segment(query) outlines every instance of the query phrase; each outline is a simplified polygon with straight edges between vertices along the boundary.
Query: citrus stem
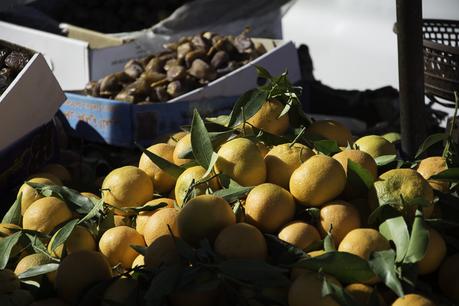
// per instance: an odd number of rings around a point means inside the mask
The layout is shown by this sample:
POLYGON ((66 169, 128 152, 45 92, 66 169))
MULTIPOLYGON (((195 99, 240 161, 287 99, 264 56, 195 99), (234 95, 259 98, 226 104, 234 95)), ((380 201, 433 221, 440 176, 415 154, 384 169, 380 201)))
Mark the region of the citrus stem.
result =
POLYGON ((291 148, 299 139, 304 133, 306 131, 306 127, 303 127, 301 131, 300 132, 289 145, 289 148, 291 148))

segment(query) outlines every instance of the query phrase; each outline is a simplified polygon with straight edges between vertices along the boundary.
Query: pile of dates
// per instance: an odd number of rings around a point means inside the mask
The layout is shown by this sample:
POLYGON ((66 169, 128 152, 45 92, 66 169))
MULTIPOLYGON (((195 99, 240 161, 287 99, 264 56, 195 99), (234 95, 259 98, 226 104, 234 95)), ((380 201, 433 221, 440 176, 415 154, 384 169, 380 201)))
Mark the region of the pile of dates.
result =
POLYGON ((0 45, 0 95, 4 92, 17 75, 25 66, 30 59, 30 55, 28 52, 17 50, 13 50, 9 47, 0 45))
POLYGON ((206 32, 190 37, 185 37, 176 42, 170 43, 164 46, 166 50, 158 54, 148 56, 142 59, 129 61, 124 67, 124 71, 113 73, 99 80, 88 83, 85 89, 85 93, 92 96, 118 100, 130 103, 151 102, 160 102, 167 101, 199 87, 203 86, 216 79, 248 63, 266 52, 262 44, 255 43, 247 36, 248 30, 236 36, 223 36, 210 32, 206 32))

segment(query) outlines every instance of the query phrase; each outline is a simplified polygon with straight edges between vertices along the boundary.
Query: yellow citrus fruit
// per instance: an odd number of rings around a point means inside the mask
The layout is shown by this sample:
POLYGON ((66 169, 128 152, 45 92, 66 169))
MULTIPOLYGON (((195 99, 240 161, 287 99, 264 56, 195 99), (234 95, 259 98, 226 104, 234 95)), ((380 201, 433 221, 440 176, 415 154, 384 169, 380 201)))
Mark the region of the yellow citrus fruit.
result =
POLYGON ((171 135, 167 142, 167 144, 175 146, 180 139, 181 139, 189 133, 184 131, 180 131, 171 135))
MULTIPOLYGON (((143 170, 152 180, 155 191, 160 194, 169 192, 174 186, 176 181, 176 178, 168 174, 154 163, 154 162, 150 160, 148 156, 142 153, 139 163, 139 169, 143 170)), ((174 164, 173 153, 175 147, 171 145, 163 143, 159 143, 149 147, 147 150, 168 161, 174 164)))
POLYGON ((417 263, 418 271, 419 274, 422 275, 431 273, 437 270, 446 255, 447 249, 446 244, 443 238, 435 229, 431 228, 429 231, 429 241, 427 247, 426 252, 422 260, 417 263))
MULTIPOLYGON (((132 216, 122 215, 118 215, 116 214, 112 217, 114 217, 114 225, 117 226, 131 226, 132 224, 132 216)), ((115 211, 115 213, 118 212, 120 211, 115 211)))
POLYGON ((132 207, 141 206, 153 198, 154 189, 153 184, 149 176, 142 170, 133 166, 123 166, 125 167, 118 168, 112 171, 106 176, 102 185, 102 193, 104 202, 116 207, 132 207))
POLYGON ((354 142, 358 146, 359 150, 366 152, 374 158, 381 156, 388 155, 394 155, 397 153, 394 144, 382 137, 377 135, 369 135, 360 138, 354 142))
POLYGON ((187 242, 194 245, 198 244, 203 239, 208 239, 212 244, 221 230, 237 221, 230 205, 222 198, 212 195, 200 195, 190 200, 180 211, 177 218, 178 229, 181 238, 187 242))
MULTIPOLYGON (((37 200, 44 197, 39 193, 39 192, 30 186, 26 183, 24 183, 19 190, 18 195, 22 192, 21 205, 21 215, 24 215, 25 212, 30 205, 37 200)), ((47 178, 43 178, 37 177, 38 178, 33 178, 29 180, 29 182, 50 185, 55 185, 55 183, 47 178)))
POLYGON ((55 197, 45 197, 33 202, 25 212, 23 218, 23 229, 34 230, 43 233, 48 234, 58 225, 71 219, 73 215, 65 202, 55 197))
POLYGON ((320 235, 316 228, 312 225, 299 221, 293 221, 282 228, 278 234, 278 238, 291 244, 303 250, 307 249, 313 243, 321 240, 320 235))
MULTIPOLYGON (((157 212, 158 210, 158 209, 151 211, 140 211, 136 218, 136 229, 139 234, 144 235, 144 228, 146 223, 150 216, 157 212)), ((153 206, 157 205, 161 203, 165 203, 167 204, 166 208, 174 208, 175 201, 173 199, 165 198, 159 198, 150 201, 145 204, 144 207, 153 206)))
MULTIPOLYGON (((353 283, 351 284, 350 284, 345 287, 345 291, 351 296, 354 301, 358 303, 358 305, 369 305, 374 291, 374 288, 368 285, 360 283, 353 283)), ((378 294, 377 293, 377 297, 380 302, 379 305, 384 305, 382 297, 378 294)))
POLYGON ((52 255, 56 257, 61 258, 65 246, 66 253, 69 254, 79 251, 84 250, 96 250, 97 245, 95 240, 93 236, 86 227, 77 225, 64 244, 59 246, 58 246, 53 252, 51 248, 54 240, 54 235, 48 245, 48 252, 52 255))
POLYGON ((404 215, 410 219, 414 216, 416 205, 409 205, 416 199, 421 198, 425 200, 428 206, 422 208, 425 218, 429 218, 432 214, 434 207, 433 201, 434 197, 433 191, 428 183, 417 171, 410 169, 392 169, 382 174, 374 184, 374 188, 370 191, 370 204, 375 208, 378 204, 390 203, 397 209, 401 211, 404 215))
MULTIPOLYGON (((195 166, 187 169, 178 177, 175 187, 175 198, 178 205, 182 206, 186 195, 191 185, 200 181, 205 180, 204 175, 207 170, 200 166, 195 166)), ((200 184, 196 185, 194 189, 194 195, 200 195, 205 194, 207 189, 210 188, 213 190, 218 190, 218 180, 215 178, 210 181, 200 184)))
POLYGON ((145 254, 144 259, 145 266, 148 268, 154 268, 158 267, 163 264, 167 265, 171 265, 179 262, 180 258, 176 247, 176 243, 174 239, 171 235, 163 235, 158 238, 151 243, 148 247, 145 254))
POLYGON ((131 267, 134 260, 139 254, 130 245, 146 246, 143 237, 132 228, 125 226, 119 226, 107 230, 102 236, 99 241, 99 246, 100 252, 106 256, 110 264, 113 266, 120 264, 125 268, 131 267))
POLYGON ((343 252, 347 252, 358 256, 366 260, 368 260, 372 252, 379 251, 388 250, 390 247, 389 241, 376 230, 369 228, 358 228, 349 232, 344 238, 339 245, 338 251, 343 252))
POLYGON ((315 155, 306 160, 302 165, 293 172, 289 183, 290 191, 294 198, 300 203, 304 205, 315 206, 319 206, 339 196, 344 189, 346 184, 346 175, 343 168, 339 162, 332 158, 324 155, 315 155))
POLYGON ((85 293, 90 285, 100 281, 104 281, 110 279, 112 276, 111 268, 107 259, 102 253, 95 251, 79 251, 71 254, 65 257, 61 262, 57 271, 55 287, 59 297, 71 304, 76 304, 81 295, 85 293))
POLYGON ((289 188, 289 181, 292 174, 302 163, 312 156, 315 155, 314 152, 303 144, 296 143, 292 145, 286 144, 278 145, 274 147, 266 154, 264 158, 266 165, 267 174, 266 178, 266 182, 272 183, 280 186, 284 188, 289 188))
POLYGON ((223 173, 229 176, 239 184, 245 186, 255 186, 264 183, 266 179, 266 166, 263 157, 254 142, 246 138, 235 138, 222 145, 218 151, 218 156, 219 156, 215 165, 215 171, 218 173, 223 173))
POLYGON ((142 266, 146 264, 145 263, 144 255, 141 255, 141 254, 137 256, 134 260, 131 267, 134 268, 138 266, 142 266))
POLYGON ((342 124, 336 121, 332 120, 319 120, 314 122, 307 128, 306 135, 317 136, 330 140, 334 140, 340 146, 346 147, 348 144, 352 144, 352 135, 350 130, 342 124))
POLYGON ((138 282, 136 279, 123 277, 117 279, 110 284, 103 294, 101 306, 122 305, 126 305, 129 299, 134 292, 138 286, 138 282))
POLYGON ((438 274, 438 284, 441 290, 447 297, 451 298, 454 302, 459 303, 459 252, 446 258, 440 267, 438 274))
MULTIPOLYGON (((52 259, 48 256, 42 253, 34 253, 36 254, 31 254, 24 257, 18 262, 15 268, 14 272, 17 276, 24 272, 34 267, 46 264, 52 263, 52 259)), ((53 282, 55 278, 56 274, 56 272, 50 272, 46 275, 50 281, 53 282)), ((33 277, 30 279, 37 281, 41 280, 41 276, 36 276, 38 277, 33 277)))
POLYGON ((271 100, 264 103, 254 116, 250 117, 246 122, 255 127, 263 130, 269 133, 277 135, 281 135, 285 133, 289 126, 289 118, 288 114, 285 114, 280 117, 279 116, 284 108, 284 104, 274 100, 271 100))
POLYGON ((17 276, 12 270, 7 269, 4 269, 0 270, 0 295, 13 292, 14 291, 20 288, 20 282, 17 276))
POLYGON ((177 142, 174 149, 173 154, 173 160, 176 165, 183 165, 191 161, 191 159, 189 159, 183 158, 186 153, 191 152, 191 135, 192 134, 188 133, 177 142))
POLYGON ((64 183, 68 183, 72 180, 70 172, 63 166, 60 164, 53 163, 47 165, 42 168, 42 172, 49 173, 53 175, 58 178, 58 179, 64 183))
POLYGON ((173 236, 178 236, 177 221, 178 211, 174 208, 160 208, 156 213, 149 217, 144 226, 143 231, 146 244, 149 245, 153 243, 157 239, 162 236, 170 234, 169 227, 172 232, 173 236))
POLYGON ((448 169, 446 161, 443 157, 439 156, 432 156, 434 157, 429 157, 422 160, 419 164, 417 170, 429 183, 432 188, 441 192, 445 193, 449 191, 449 183, 446 181, 430 179, 433 175, 438 174, 443 171, 448 169))
POLYGON ((41 172, 33 174, 26 180, 29 181, 34 178, 45 178, 53 182, 54 184, 52 185, 57 185, 62 186, 63 184, 61 180, 58 177, 51 173, 47 172, 41 172))
MULTIPOLYGON (((323 276, 316 272, 306 272, 296 278, 292 284, 289 290, 288 297, 288 306, 338 306, 339 304, 330 296, 322 297, 323 276)), ((340 286, 339 282, 331 276, 326 275, 326 280, 336 285, 340 286)))
POLYGON ((217 237, 214 244, 214 248, 217 254, 229 259, 250 259, 265 260, 267 256, 267 247, 265 239, 262 233, 255 227, 246 223, 237 223, 228 226, 221 231, 217 237))
POLYGON ((359 211, 355 207, 348 203, 344 201, 333 201, 329 202, 322 207, 320 211, 320 232, 324 235, 331 230, 331 235, 336 245, 339 245, 343 238, 352 230, 361 227, 359 211))
POLYGON ((295 203, 291 194, 283 188, 277 185, 269 183, 264 183, 253 188, 248 195, 245 202, 245 215, 247 222, 254 225, 262 231, 265 232, 272 233, 278 230, 293 218, 295 211, 295 203))
MULTIPOLYGON (((345 189, 343 193, 347 198, 353 198, 357 197, 363 193, 362 191, 357 188, 359 186, 353 186, 352 181, 347 172, 348 170, 348 160, 358 164, 363 168, 367 170, 370 175, 375 179, 377 178, 377 166, 375 160, 368 154, 362 151, 358 150, 343 150, 332 157, 339 162, 342 166, 345 172, 347 177, 347 181, 345 189)), ((364 191, 366 197, 366 188, 364 191)))
POLYGON ((402 297, 400 297, 391 305, 394 306, 434 306, 437 305, 430 300, 423 296, 416 294, 407 294, 402 297))
POLYGON ((256 144, 260 152, 260 153, 263 157, 267 155, 266 154, 270 151, 270 148, 265 144, 263 142, 257 141, 256 144))
POLYGON ((326 253, 325 250, 317 250, 309 252, 307 254, 312 257, 317 257, 322 255, 326 253))
POLYGON ((56 297, 51 297, 53 298, 42 299, 42 300, 35 301, 29 306, 70 306, 66 302, 61 299, 56 297))

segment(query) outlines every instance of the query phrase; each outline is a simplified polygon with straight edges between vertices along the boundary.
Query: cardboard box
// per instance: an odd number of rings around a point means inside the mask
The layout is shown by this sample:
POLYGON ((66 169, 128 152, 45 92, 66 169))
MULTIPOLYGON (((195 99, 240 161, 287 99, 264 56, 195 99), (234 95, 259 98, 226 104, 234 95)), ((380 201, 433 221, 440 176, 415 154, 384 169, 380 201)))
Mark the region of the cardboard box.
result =
POLYGON ((249 90, 258 86, 258 78, 256 72, 255 65, 259 65, 265 68, 273 75, 279 75, 287 69, 290 81, 294 83, 301 79, 296 46, 291 42, 283 42, 268 40, 261 40, 269 51, 250 63, 204 86, 164 103, 158 103, 137 105, 106 99, 87 96, 71 93, 67 93, 68 100, 61 106, 61 110, 65 115, 73 134, 89 140, 103 142, 113 145, 129 147, 134 146, 134 141, 147 145, 151 144, 157 137, 179 130, 181 125, 190 124, 194 107, 204 116, 213 116, 230 113, 234 103, 240 95, 249 90))
MULTIPOLYGON (((65 96, 56 79, 47 64, 44 58, 41 54, 28 50, 32 55, 27 64, 3 93, 0 97, 0 150, 7 148, 16 141, 35 129, 49 122, 65 100, 65 96)), ((0 41, 1 45, 12 45, 6 42, 0 41)), ((14 48, 22 48, 15 45, 14 48)))
POLYGON ((49 33, 0 21, 0 38, 37 51, 43 54, 61 86, 65 90, 81 90, 91 80, 95 80, 115 71, 121 70, 126 62, 130 59, 145 56, 148 52, 140 45, 135 43, 135 41, 129 41, 109 35, 105 35, 92 31, 64 24, 68 37, 49 33))

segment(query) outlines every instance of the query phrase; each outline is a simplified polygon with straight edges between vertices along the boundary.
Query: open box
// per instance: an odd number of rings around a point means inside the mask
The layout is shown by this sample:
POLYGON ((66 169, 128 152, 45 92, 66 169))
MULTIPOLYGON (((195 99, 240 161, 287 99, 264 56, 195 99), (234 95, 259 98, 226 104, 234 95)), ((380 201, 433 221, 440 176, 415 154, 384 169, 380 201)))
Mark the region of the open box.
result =
POLYGON ((72 93, 67 93, 68 100, 61 106, 61 110, 64 114, 74 135, 93 141, 104 142, 113 145, 128 147, 134 146, 134 141, 148 146, 158 137, 179 130, 180 126, 190 124, 192 119, 193 109, 197 109, 203 116, 214 116, 229 113, 234 103, 241 94, 259 85, 255 65, 261 66, 268 70, 272 75, 278 75, 287 70, 290 81, 294 83, 299 81, 301 77, 296 47, 292 42, 286 42, 263 39, 254 39, 264 44, 268 52, 249 63, 203 87, 194 90, 167 102, 137 105, 108 99, 98 98, 72 93))

